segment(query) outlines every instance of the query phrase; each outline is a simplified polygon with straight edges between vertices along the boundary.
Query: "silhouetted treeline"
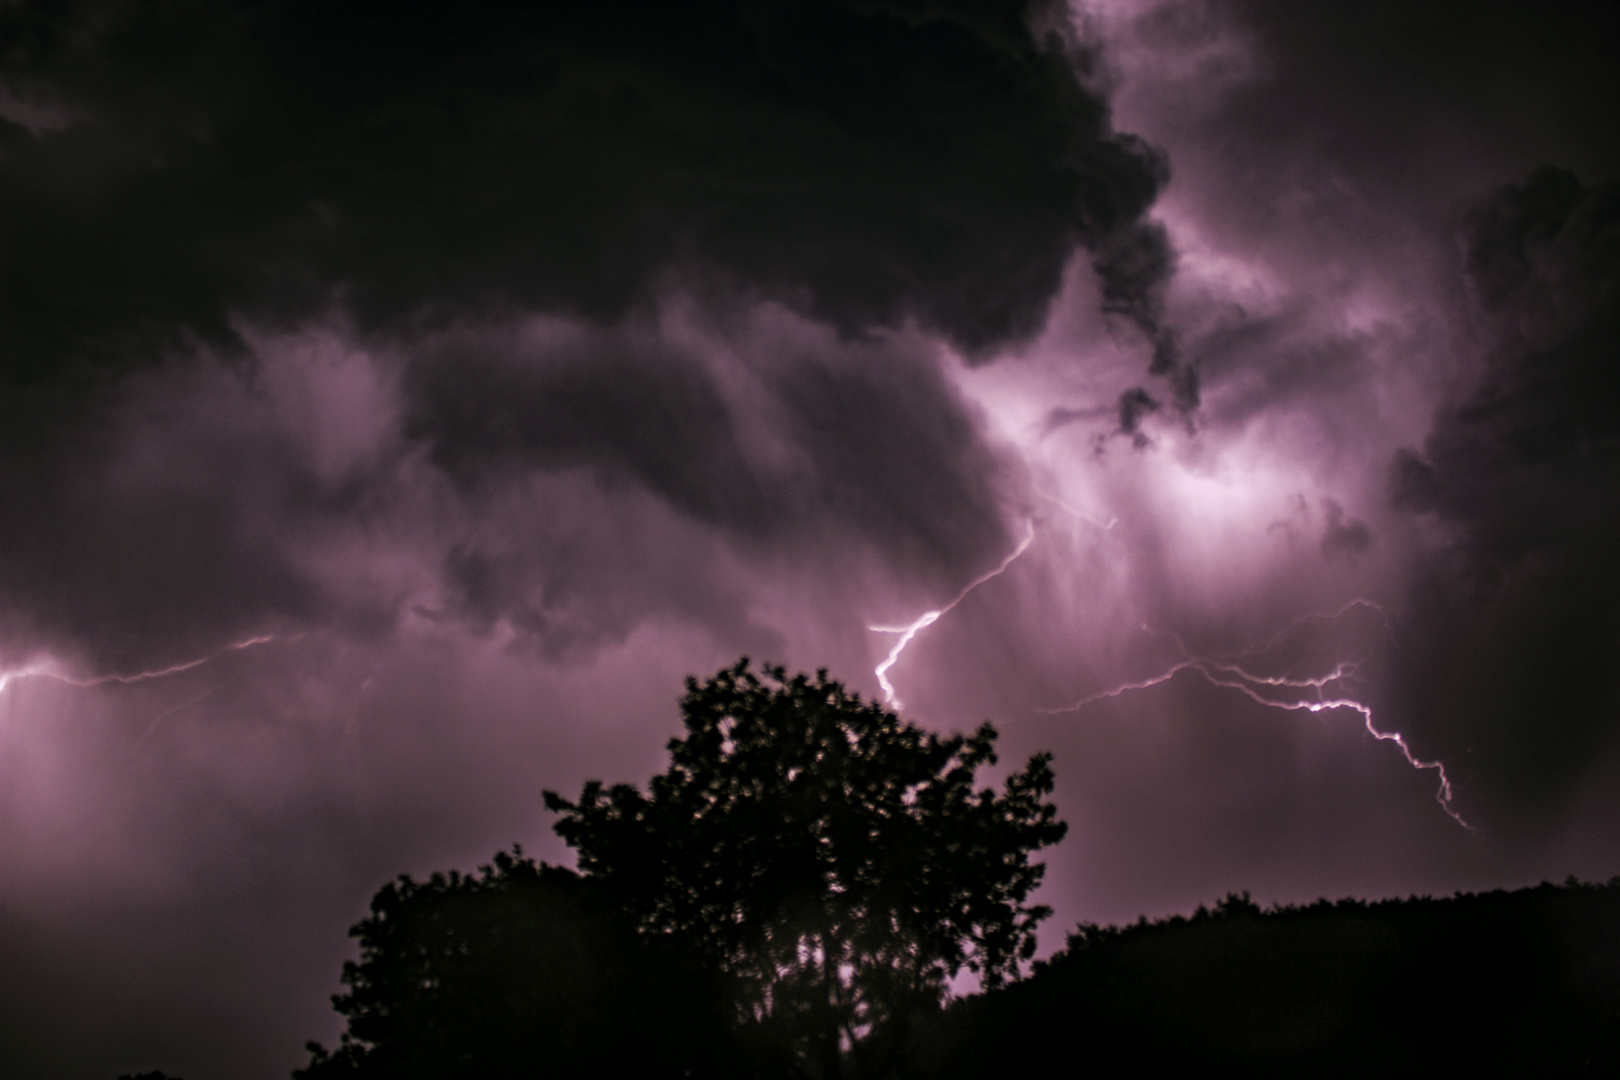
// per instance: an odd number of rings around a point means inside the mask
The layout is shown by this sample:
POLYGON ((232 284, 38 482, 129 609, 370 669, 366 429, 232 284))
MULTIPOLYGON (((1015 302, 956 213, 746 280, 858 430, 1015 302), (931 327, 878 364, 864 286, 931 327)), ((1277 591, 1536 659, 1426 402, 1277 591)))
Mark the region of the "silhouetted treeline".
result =
POLYGON ((579 874, 503 852, 477 874, 398 879, 376 894, 334 1003, 348 1027, 334 1052, 317 1046, 295 1080, 489 1080, 544 1076, 711 1077, 729 1080, 949 1080, 1009 1076, 1128 1075, 1156 1065, 1171 1075, 1445 1075, 1620 1071, 1620 880, 1435 899, 1326 902, 1261 911, 1244 893, 1195 914, 1120 928, 1079 927, 1064 951, 1019 980, 1048 907, 1026 902, 1045 868, 1029 855, 1061 838, 1048 755, 1036 754, 997 791, 974 786, 980 767, 995 763, 993 726, 945 738, 920 729, 817 672, 814 678, 769 665, 755 675, 746 657, 704 682, 689 677, 681 704, 685 736, 669 740, 670 767, 642 788, 587 780, 577 801, 546 791, 558 834, 579 854, 579 874), (987 992, 947 1005, 946 986, 964 968, 978 974, 987 992))
POLYGON ((1040 965, 1030 978, 997 992, 960 1000, 938 1015, 909 1066, 911 1076, 934 1080, 994 1076, 1124 1075, 1148 1067, 1271 1075, 1550 1075, 1550 1070, 1620 1076, 1620 882, 1550 885, 1517 891, 1366 903, 1352 900, 1261 910, 1244 893, 1194 915, 1118 928, 1080 927, 1063 953, 1040 965))
POLYGON ((391 1080, 601 1075, 655 1078, 736 1073, 719 985, 672 941, 639 936, 596 896, 592 883, 563 868, 534 863, 519 852, 500 854, 477 875, 436 874, 423 883, 402 877, 375 895, 369 917, 354 928, 362 959, 344 966, 345 993, 333 1002, 349 1022, 343 1043, 332 1053, 311 1044, 313 1062, 293 1075, 301 1080, 384 1078, 391 1080))
MULTIPOLYGON (((1352 900, 1261 910, 1244 894, 1192 915, 1118 928, 1080 927, 1063 950, 1022 981, 917 1018, 916 1036, 891 1075, 924 1080, 1017 1076, 1123 1075, 1151 1067, 1251 1075, 1545 1075, 1547 1070, 1620 1076, 1620 878, 1605 885, 1571 883, 1508 892, 1366 903, 1352 900)), ((344 973, 351 991, 337 1000, 353 1039, 295 1074, 299 1079, 583 1075, 738 1077, 806 1075, 787 1054, 749 1043, 727 1019, 723 986, 671 943, 635 934, 596 902, 590 882, 569 871, 504 854, 479 875, 404 879, 381 890, 359 932, 363 958, 344 973)))

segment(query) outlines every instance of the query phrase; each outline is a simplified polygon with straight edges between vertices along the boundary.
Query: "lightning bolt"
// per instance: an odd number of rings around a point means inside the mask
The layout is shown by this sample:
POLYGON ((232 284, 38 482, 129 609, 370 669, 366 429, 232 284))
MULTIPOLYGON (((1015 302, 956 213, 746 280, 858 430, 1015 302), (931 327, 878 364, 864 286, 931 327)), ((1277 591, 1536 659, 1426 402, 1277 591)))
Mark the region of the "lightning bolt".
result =
MULTIPOLYGON (((1360 608, 1375 612, 1387 627, 1390 621, 1387 611, 1375 601, 1362 597, 1356 597, 1330 612, 1313 612, 1298 617, 1263 642, 1243 650, 1238 656, 1252 656, 1262 654, 1276 648, 1292 634, 1305 625, 1312 622, 1335 622, 1351 611, 1360 608)), ((1185 648, 1177 637, 1177 642, 1185 654, 1185 648)))
POLYGON ((1091 526, 1099 532, 1109 532, 1119 523, 1117 515, 1113 516, 1105 523, 1091 515, 1044 491, 1037 490, 1033 493, 1056 506, 1073 517, 1091 526))
POLYGON ((1288 635, 1309 621, 1332 621, 1360 606, 1374 610, 1387 619, 1384 610, 1371 600, 1357 598, 1331 613, 1302 616, 1262 643, 1224 660, 1193 655, 1175 635, 1164 634, 1176 642, 1184 657, 1157 675, 1138 681, 1124 683, 1082 699, 1065 708, 1038 710, 1049 715, 1076 712, 1091 704, 1166 683, 1185 670, 1195 672, 1213 686, 1237 691, 1264 707, 1290 711, 1305 711, 1313 714, 1343 709, 1360 714, 1366 732, 1378 741, 1393 743, 1412 769, 1435 771, 1438 781, 1435 799, 1443 811, 1466 830, 1474 831, 1454 805, 1453 788, 1442 761, 1420 759, 1400 732, 1380 729, 1375 723, 1371 707, 1347 692, 1346 683, 1355 677, 1361 661, 1340 661, 1327 674, 1306 678, 1259 675, 1243 667, 1238 659, 1260 655, 1284 641, 1288 635), (1288 696, 1267 691, 1301 690, 1300 695, 1288 696), (1329 696, 1330 686, 1339 696, 1329 696))
POLYGON ((132 684, 162 678, 191 670, 209 662, 228 652, 244 650, 274 641, 274 635, 263 635, 230 644, 198 658, 163 668, 129 674, 113 673, 85 679, 75 678, 40 664, 32 664, 12 671, 0 673, 0 693, 14 680, 34 676, 41 676, 81 688, 90 688, 111 683, 132 684))
POLYGON ((936 622, 960 603, 970 593, 984 583, 1000 575, 1027 550, 1036 535, 1033 520, 1026 520, 1024 536, 1016 548, 991 570, 970 582, 948 603, 937 609, 926 612, 906 626, 868 626, 869 631, 899 635, 886 657, 873 671, 884 693, 884 703, 897 711, 903 707, 887 674, 898 661, 907 646, 921 631, 936 622))
POLYGON ((3 693, 7 686, 14 680, 40 674, 50 675, 51 673, 40 667, 33 665, 0 673, 0 693, 3 693))

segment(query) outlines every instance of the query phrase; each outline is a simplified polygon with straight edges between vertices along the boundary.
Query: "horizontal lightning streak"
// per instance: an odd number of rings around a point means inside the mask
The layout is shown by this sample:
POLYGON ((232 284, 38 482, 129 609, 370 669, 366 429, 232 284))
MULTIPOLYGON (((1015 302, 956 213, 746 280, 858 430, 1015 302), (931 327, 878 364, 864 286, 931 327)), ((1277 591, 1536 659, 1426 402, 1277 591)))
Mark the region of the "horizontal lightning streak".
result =
POLYGON ((1025 535, 1015 549, 994 568, 968 584, 951 601, 940 608, 926 612, 906 626, 868 626, 869 631, 900 634, 885 658, 873 671, 884 693, 884 703, 897 710, 903 707, 887 674, 898 661, 905 649, 919 632, 936 622, 960 603, 970 593, 984 583, 1000 575, 1027 550, 1036 535, 1033 520, 1025 520, 1025 535))
POLYGON ((230 644, 200 658, 157 669, 129 674, 112 673, 85 679, 78 679, 38 665, 32 665, 9 672, 0 673, 0 693, 4 690, 12 680, 25 677, 40 676, 81 688, 90 688, 111 683, 132 684, 167 677, 196 668, 213 660, 227 652, 243 650, 274 641, 274 635, 263 635, 230 644))

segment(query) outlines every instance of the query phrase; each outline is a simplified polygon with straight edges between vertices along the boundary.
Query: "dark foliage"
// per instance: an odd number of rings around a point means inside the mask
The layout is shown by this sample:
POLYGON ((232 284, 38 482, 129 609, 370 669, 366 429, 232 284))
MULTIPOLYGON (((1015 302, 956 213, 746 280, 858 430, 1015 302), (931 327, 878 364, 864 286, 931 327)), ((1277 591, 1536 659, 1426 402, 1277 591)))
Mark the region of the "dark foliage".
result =
POLYGON ((1212 911, 1124 928, 1080 927, 1066 950, 1017 986, 959 1002, 935 1021, 911 1075, 943 1079, 997 1075, 1117 1074, 1148 1068, 1255 1075, 1548 1075, 1553 1070, 1615 1076, 1620 1060, 1620 878, 1605 886, 1570 884, 1488 894, 1366 903, 1349 900, 1262 911, 1245 896, 1229 896, 1212 911))
POLYGON ((897 1070, 917 1022, 938 1009, 952 975, 968 967, 992 988, 1017 977, 1035 948, 1034 929, 1050 909, 1025 902, 1044 872, 1028 855, 1060 839, 1065 829, 1045 797, 1054 786, 1048 755, 1036 755, 997 792, 973 787, 979 768, 995 763, 993 728, 945 738, 923 731, 828 680, 766 667, 762 681, 743 660, 703 684, 689 678, 682 706, 688 736, 670 742, 672 764, 643 794, 633 786, 587 783, 577 804, 546 792, 547 805, 564 815, 556 830, 579 851, 581 874, 503 853, 477 875, 436 874, 421 884, 405 876, 376 894, 369 917, 354 927, 362 958, 343 969, 348 992, 333 999, 349 1026, 335 1053, 310 1043, 313 1059, 299 1080, 561 1075, 883 1077, 897 1070))
POLYGON ((586 1074, 658 1077, 726 1073, 724 1017, 715 981, 687 963, 671 941, 640 938, 601 904, 591 885, 565 869, 536 863, 517 852, 499 855, 477 875, 437 874, 420 884, 405 876, 381 889, 372 902, 370 916, 350 931, 361 943, 361 960, 344 966, 343 980, 350 990, 333 1001, 350 1025, 335 1053, 311 1043, 312 1062, 293 1076, 306 1080, 338 1078, 488 1078, 586 1074))
POLYGON ((949 979, 966 966, 992 988, 1013 977, 1035 948, 1034 926, 1050 909, 1024 903, 1044 872, 1028 855, 1061 839, 1065 828, 1044 798, 1054 787, 1048 755, 1037 755, 1007 780, 1004 793, 973 788, 978 768, 993 763, 995 732, 987 723, 971 736, 938 737, 851 693, 819 671, 815 679, 767 666, 760 679, 744 659, 703 684, 689 678, 682 709, 687 736, 670 741, 670 770, 653 778, 647 795, 631 785, 587 784, 577 804, 547 792, 547 805, 564 815, 556 830, 579 851, 580 868, 649 934, 687 941, 732 981, 737 1018, 746 1036, 783 1050, 782 1065, 800 1076, 888 1075, 917 1017, 938 1007, 949 979))

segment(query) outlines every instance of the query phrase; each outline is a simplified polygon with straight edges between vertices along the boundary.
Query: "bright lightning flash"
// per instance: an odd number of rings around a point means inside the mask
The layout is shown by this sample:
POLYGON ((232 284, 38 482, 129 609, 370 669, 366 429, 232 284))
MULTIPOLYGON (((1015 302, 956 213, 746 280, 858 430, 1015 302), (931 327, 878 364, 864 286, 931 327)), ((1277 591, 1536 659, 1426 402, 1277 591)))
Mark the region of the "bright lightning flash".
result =
MULTIPOLYGON (((1371 707, 1348 692, 1348 682, 1355 677, 1360 661, 1340 661, 1326 674, 1310 678, 1257 675, 1232 658, 1220 659, 1192 655, 1179 640, 1175 639, 1184 657, 1160 673, 1144 680, 1121 684, 1060 709, 1040 710, 1048 714, 1074 712, 1096 702, 1166 683, 1183 671, 1194 671, 1215 687, 1236 690, 1262 706, 1283 710, 1316 713, 1344 709, 1360 714, 1366 731, 1377 741, 1394 743, 1412 769, 1436 771, 1438 786, 1435 797, 1443 811, 1465 829, 1473 830, 1454 805, 1452 787, 1443 762, 1419 759, 1400 732, 1382 730, 1375 725, 1371 707), (1282 692, 1290 690, 1302 692, 1293 696, 1282 692)), ((1333 620, 1356 606, 1384 612, 1372 601, 1357 599, 1329 615, 1309 615, 1296 621, 1261 645, 1243 652, 1240 657, 1259 655, 1281 642, 1287 635, 1307 621, 1333 620)))
POLYGON ((276 640, 273 635, 264 635, 230 644, 200 658, 158 669, 127 674, 112 673, 85 679, 75 678, 39 664, 33 664, 8 672, 0 672, 0 693, 14 680, 26 677, 41 676, 81 688, 90 688, 111 683, 132 684, 174 675, 196 668, 228 652, 244 650, 276 640))
POLYGON ((1026 520, 1024 536, 1016 548, 994 568, 968 584, 948 603, 937 609, 926 612, 906 626, 868 626, 869 631, 899 635, 886 657, 873 671, 884 693, 884 703, 897 710, 903 707, 887 674, 898 661, 905 649, 918 633, 934 623, 960 603, 970 593, 984 583, 1000 575, 1027 550, 1036 535, 1033 521, 1026 520))

